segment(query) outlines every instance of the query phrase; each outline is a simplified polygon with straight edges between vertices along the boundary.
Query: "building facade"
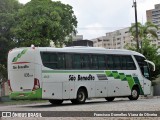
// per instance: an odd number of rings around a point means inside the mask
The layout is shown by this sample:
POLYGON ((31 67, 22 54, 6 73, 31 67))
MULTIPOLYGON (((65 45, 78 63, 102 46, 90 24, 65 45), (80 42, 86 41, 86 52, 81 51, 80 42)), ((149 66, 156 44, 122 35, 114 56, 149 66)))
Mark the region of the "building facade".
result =
POLYGON ((132 44, 136 44, 136 42, 135 42, 133 37, 132 37, 130 32, 129 34, 129 27, 127 27, 125 28, 111 32, 106 33, 106 36, 98 37, 99 38, 92 39, 93 43, 93 46, 96 47, 103 47, 109 49, 125 49, 126 46, 131 46, 132 44))
MULTIPOLYGON (((146 17, 148 22, 151 22, 158 26, 159 28, 160 29, 160 4, 156 4, 154 9, 148 10, 146 12, 146 17)), ((155 41, 155 40, 152 42, 156 42, 157 46, 160 46, 160 40, 158 40, 159 41, 155 41)), ((160 30, 159 31, 158 29, 157 34, 159 38, 160 39, 160 30)))

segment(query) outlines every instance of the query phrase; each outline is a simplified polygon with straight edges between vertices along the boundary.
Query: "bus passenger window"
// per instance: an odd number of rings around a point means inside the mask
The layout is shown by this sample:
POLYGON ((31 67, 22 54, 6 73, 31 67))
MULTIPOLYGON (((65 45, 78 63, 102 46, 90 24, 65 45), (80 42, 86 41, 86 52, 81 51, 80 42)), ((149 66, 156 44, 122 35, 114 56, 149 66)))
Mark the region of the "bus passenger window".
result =
POLYGON ((126 68, 127 66, 127 70, 135 70, 136 68, 135 64, 131 56, 126 56, 127 64, 126 68))
POLYGON ((57 69, 57 62, 58 58, 56 53, 46 52, 42 52, 41 54, 42 62, 44 66, 52 69, 57 69))
POLYGON ((81 56, 82 60, 81 58, 82 65, 82 69, 89 69, 90 67, 90 60, 89 55, 83 55, 81 56))
POLYGON ((99 55, 98 58, 98 65, 99 69, 103 69, 102 70, 106 69, 105 58, 105 56, 103 55, 99 55))
POLYGON ((92 68, 94 69, 98 69, 98 60, 96 55, 93 55, 92 58, 92 68))
POLYGON ((113 55, 114 67, 115 70, 120 70, 121 68, 121 63, 120 65, 121 60, 120 62, 120 56, 116 55, 114 57, 113 55))
POLYGON ((110 70, 114 69, 113 56, 111 55, 107 55, 107 65, 109 70, 110 70))
POLYGON ((127 70, 127 63, 126 56, 121 56, 121 69, 123 70, 127 70))
POLYGON ((81 56, 82 55, 77 54, 73 55, 73 69, 81 69, 81 56))
POLYGON ((65 60, 66 64, 65 62, 66 66, 66 69, 72 69, 72 56, 74 55, 66 53, 65 56, 65 60))
POLYGON ((65 55, 63 53, 59 53, 58 56, 58 69, 65 69, 65 55))

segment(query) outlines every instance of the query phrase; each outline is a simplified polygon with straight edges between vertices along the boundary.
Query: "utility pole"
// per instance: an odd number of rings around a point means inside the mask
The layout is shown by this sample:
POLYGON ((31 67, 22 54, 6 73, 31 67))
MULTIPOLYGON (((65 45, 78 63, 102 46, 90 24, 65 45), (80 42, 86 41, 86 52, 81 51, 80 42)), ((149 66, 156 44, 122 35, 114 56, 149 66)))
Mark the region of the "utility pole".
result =
POLYGON ((137 5, 136 0, 133 0, 133 6, 135 9, 135 22, 136 30, 136 34, 135 38, 137 43, 137 50, 139 53, 139 46, 138 33, 138 28, 137 15, 137 5))

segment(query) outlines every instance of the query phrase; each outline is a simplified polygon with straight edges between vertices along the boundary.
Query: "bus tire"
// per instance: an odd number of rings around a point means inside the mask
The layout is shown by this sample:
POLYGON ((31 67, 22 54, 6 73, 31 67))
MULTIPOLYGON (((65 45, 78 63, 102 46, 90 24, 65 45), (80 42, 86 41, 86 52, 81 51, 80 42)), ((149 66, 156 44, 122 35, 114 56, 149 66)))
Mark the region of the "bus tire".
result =
POLYGON ((74 99, 72 102, 76 104, 81 104, 85 103, 87 96, 86 90, 82 88, 80 88, 77 93, 77 97, 74 102, 74 99))
POLYGON ((50 103, 55 105, 59 105, 62 104, 63 100, 49 100, 50 103))
POLYGON ((115 98, 116 97, 107 97, 105 98, 108 102, 112 102, 115 98))
POLYGON ((131 100, 137 100, 139 97, 139 88, 137 87, 133 87, 131 91, 131 94, 128 98, 131 100))

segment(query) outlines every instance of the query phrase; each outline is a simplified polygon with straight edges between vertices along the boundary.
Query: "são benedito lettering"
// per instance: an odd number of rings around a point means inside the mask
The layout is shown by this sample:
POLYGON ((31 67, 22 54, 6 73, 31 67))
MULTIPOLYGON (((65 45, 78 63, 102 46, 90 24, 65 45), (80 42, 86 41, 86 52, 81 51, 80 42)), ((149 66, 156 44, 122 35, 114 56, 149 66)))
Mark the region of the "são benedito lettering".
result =
POLYGON ((87 76, 78 75, 78 81, 85 80, 94 80, 96 78, 90 74, 87 76))

